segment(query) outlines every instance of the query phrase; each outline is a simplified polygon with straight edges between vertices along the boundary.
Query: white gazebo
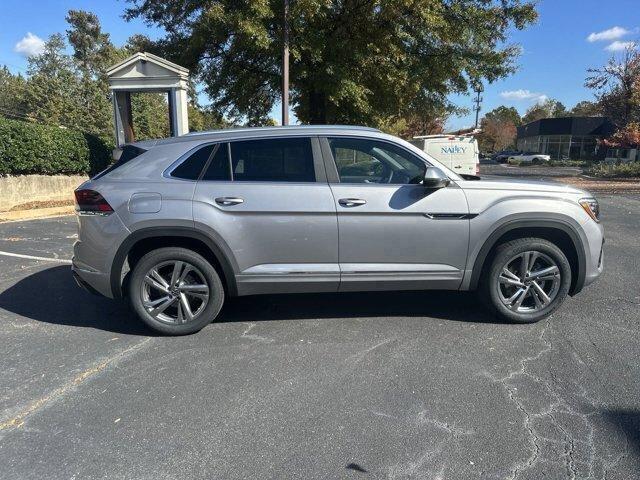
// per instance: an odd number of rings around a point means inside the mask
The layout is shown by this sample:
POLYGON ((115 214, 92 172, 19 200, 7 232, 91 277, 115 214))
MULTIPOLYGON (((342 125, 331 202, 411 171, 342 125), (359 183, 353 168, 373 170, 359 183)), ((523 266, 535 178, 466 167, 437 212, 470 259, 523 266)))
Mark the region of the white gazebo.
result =
POLYGON ((142 92, 159 92, 168 94, 168 103, 170 130, 172 136, 178 136, 188 133, 187 88, 188 88, 189 70, 150 53, 140 52, 109 68, 106 72, 113 100, 116 142, 118 148, 127 143, 135 141, 131 105, 131 93, 142 92))

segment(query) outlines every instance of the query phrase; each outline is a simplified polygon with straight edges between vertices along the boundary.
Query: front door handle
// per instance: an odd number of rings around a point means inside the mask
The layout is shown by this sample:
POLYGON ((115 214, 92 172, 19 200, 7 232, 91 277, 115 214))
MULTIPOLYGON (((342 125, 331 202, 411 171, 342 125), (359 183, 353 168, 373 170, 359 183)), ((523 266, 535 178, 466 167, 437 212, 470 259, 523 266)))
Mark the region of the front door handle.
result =
POLYGON ((223 206, 231 206, 241 204, 245 201, 241 198, 237 197, 219 197, 215 199, 216 203, 223 206))
POLYGON ((344 199, 339 199, 338 202, 341 206, 346 207, 352 207, 364 205, 367 203, 366 200, 362 199, 352 198, 346 198, 344 199))

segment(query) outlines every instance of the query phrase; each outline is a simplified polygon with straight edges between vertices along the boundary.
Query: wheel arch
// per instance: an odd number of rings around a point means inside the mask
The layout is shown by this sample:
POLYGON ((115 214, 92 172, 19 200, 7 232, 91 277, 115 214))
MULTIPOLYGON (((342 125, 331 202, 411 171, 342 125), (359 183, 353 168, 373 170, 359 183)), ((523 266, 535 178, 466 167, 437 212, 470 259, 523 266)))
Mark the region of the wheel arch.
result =
POLYGON ((125 261, 129 260, 131 270, 142 256, 153 249, 167 247, 181 247, 193 250, 205 257, 214 267, 218 272, 228 295, 237 296, 237 287, 233 265, 221 246, 212 238, 208 235, 192 228, 184 227, 149 227, 134 231, 125 239, 116 252, 110 273, 110 286, 114 298, 119 299, 124 297, 125 280, 122 274, 125 261))
POLYGON ((572 271, 572 280, 569 294, 573 295, 581 291, 585 283, 586 267, 586 255, 579 232, 569 223, 559 220, 514 220, 502 225, 493 232, 485 241, 474 261, 468 290, 476 290, 482 274, 489 263, 497 246, 506 241, 518 238, 533 237, 542 238, 550 241, 558 246, 568 258, 572 271))

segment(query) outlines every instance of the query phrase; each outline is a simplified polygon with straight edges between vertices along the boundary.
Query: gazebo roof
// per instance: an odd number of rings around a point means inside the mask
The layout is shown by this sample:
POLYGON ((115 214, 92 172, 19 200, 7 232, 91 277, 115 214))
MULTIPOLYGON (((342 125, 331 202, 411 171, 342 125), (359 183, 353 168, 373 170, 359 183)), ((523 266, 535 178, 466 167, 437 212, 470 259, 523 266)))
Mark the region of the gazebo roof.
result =
POLYGON ((162 58, 147 52, 138 52, 119 63, 109 68, 106 72, 111 90, 143 91, 147 90, 163 90, 169 88, 185 88, 189 77, 189 70, 162 58))
POLYGON ((180 76, 186 76, 189 74, 189 70, 172 62, 147 52, 139 52, 110 67, 106 72, 107 76, 111 77, 119 71, 128 67, 138 62, 144 63, 149 62, 180 76))

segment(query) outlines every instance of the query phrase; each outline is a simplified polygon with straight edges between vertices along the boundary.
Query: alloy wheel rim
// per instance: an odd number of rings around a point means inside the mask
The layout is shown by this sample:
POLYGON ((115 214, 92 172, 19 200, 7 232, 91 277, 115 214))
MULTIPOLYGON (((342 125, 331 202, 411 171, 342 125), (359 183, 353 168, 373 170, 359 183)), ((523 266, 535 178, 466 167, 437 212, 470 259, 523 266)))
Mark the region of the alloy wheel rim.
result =
POLYGON ((561 273, 557 264, 550 256, 538 251, 525 251, 510 258, 503 266, 496 280, 500 300, 508 309, 518 313, 536 313, 546 308, 553 303, 559 292, 561 281, 561 273))
POLYGON ((210 289, 202 272, 194 265, 184 261, 172 260, 159 263, 148 270, 144 277, 141 287, 141 295, 143 307, 153 318, 164 323, 175 325, 190 323, 200 316, 210 301, 210 289))

